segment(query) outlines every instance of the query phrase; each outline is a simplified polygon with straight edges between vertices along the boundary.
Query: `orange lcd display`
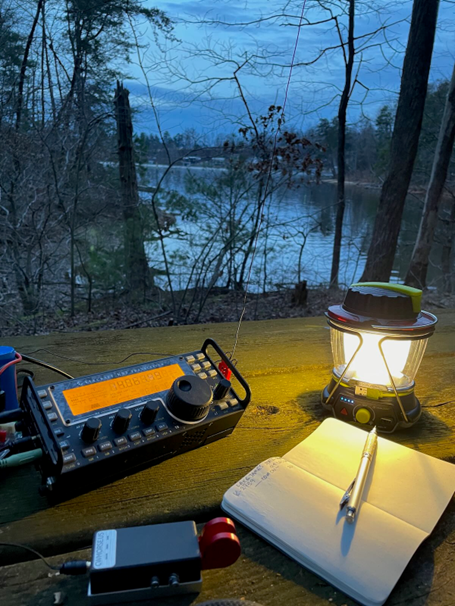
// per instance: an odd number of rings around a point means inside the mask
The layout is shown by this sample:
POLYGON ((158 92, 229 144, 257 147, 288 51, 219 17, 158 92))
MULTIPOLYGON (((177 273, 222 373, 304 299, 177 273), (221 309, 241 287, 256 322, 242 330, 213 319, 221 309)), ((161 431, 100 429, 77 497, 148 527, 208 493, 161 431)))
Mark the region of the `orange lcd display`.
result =
POLYGON ((169 389, 176 378, 185 374, 178 364, 174 364, 146 371, 71 389, 64 390, 63 394, 74 416, 89 413, 100 409, 106 408, 169 389))

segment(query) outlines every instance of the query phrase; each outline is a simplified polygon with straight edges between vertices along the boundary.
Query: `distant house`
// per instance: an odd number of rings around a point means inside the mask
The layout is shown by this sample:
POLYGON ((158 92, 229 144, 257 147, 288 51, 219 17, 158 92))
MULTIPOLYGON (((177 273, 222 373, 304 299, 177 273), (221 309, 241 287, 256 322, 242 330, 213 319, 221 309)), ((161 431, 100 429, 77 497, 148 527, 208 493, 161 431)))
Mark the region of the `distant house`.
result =
POLYGON ((184 158, 183 159, 183 163, 186 165, 192 165, 199 164, 202 160, 203 159, 199 156, 188 156, 184 158))
POLYGON ((164 147, 156 152, 156 165, 167 165, 169 162, 176 163, 181 166, 194 166, 199 165, 221 167, 227 164, 228 157, 232 159, 232 154, 228 154, 222 147, 212 147, 200 148, 192 150, 187 148, 178 149, 174 147, 168 147, 166 151, 164 147))

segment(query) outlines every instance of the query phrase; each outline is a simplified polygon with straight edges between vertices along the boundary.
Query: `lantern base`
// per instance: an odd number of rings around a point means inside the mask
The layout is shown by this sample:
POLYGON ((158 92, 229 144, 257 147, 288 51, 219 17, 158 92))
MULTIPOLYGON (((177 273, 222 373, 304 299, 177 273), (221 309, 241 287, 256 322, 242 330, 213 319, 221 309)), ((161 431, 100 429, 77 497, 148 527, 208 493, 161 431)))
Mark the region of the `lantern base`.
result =
MULTIPOLYGON (((327 402, 329 395, 336 385, 336 381, 333 377, 330 383, 321 394, 321 402, 325 409, 329 411, 337 418, 366 428, 376 426, 378 431, 382 433, 391 433, 400 428, 409 428, 417 422, 421 414, 421 405, 414 393, 413 387, 403 395, 400 394, 400 399, 408 420, 404 419, 398 400, 394 395, 382 395, 376 399, 369 398, 364 395, 356 394, 355 388, 340 384, 335 390, 329 402, 327 402)), ((378 391, 374 390, 376 395, 378 391)))

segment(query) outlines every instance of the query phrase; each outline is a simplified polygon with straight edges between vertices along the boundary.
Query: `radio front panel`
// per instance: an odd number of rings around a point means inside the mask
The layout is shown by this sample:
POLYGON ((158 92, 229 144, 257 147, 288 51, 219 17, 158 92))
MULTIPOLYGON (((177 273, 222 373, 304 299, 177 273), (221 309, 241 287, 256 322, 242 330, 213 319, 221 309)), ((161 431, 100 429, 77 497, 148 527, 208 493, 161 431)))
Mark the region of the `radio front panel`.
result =
POLYGON ((214 341, 208 339, 201 350, 95 374, 36 387, 30 379, 25 379, 20 406, 26 411, 27 434, 41 436, 44 457, 38 462, 43 478, 45 491, 54 492, 64 489, 78 492, 116 476, 120 477, 133 468, 146 466, 229 435, 240 419, 250 399, 249 387, 238 371, 214 341), (206 351, 210 345, 233 374, 245 393, 242 400, 206 351))

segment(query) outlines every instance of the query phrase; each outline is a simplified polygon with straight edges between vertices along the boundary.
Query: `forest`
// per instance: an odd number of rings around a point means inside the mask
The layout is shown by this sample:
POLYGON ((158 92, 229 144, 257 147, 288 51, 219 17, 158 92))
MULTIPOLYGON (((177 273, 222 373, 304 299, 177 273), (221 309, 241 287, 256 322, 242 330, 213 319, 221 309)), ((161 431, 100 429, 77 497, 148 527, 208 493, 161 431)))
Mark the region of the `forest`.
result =
MULTIPOLYGON (((246 318, 273 316, 273 305, 292 308, 291 316, 324 311, 316 304, 308 306, 308 296, 317 291, 322 302, 337 296, 351 278, 382 281, 395 279, 443 296, 453 294, 455 253, 455 70, 429 78, 437 30, 452 31, 453 22, 442 21, 440 1, 418 0, 409 3, 409 14, 401 17, 400 46, 392 37, 397 3, 349 1, 310 2, 301 15, 301 3, 289 3, 276 12, 267 4, 259 20, 266 24, 272 20, 304 38, 311 29, 323 27, 332 42, 311 58, 283 56, 257 43, 253 51, 193 42, 185 46, 181 25, 186 18, 136 0, 0 0, 0 179, 0 334, 31 334, 53 330, 123 328, 236 319, 236 312, 248 293, 254 303, 246 318), (311 69, 324 61, 335 63, 339 79, 329 105, 300 122, 295 104, 286 110, 291 74, 297 87, 304 88, 311 69), (178 84, 187 96, 175 108, 178 115, 201 100, 213 115, 205 129, 198 125, 166 128, 153 79, 178 84), (395 94, 384 86, 371 106, 364 100, 369 89, 363 76, 372 52, 383 69, 397 63, 395 94), (355 215, 352 186, 377 193, 361 240, 347 230, 347 211, 355 215), (266 84, 284 77, 286 95, 258 103, 247 84, 250 76, 266 84), (223 127, 213 100, 223 98, 225 84, 239 109, 234 117, 223 109, 223 127), (327 269, 316 273, 313 266, 320 255, 312 246, 323 238, 330 250, 324 253, 327 269), (192 63, 205 62, 199 74, 190 73, 176 48, 192 63), (306 201, 328 191, 326 202, 311 210, 306 201), (406 241, 405 217, 415 220, 415 229, 406 241), (373 10, 378 24, 364 28, 373 10), (406 270, 395 270, 405 258, 406 270), (138 80, 143 94, 138 102, 138 80), (146 107, 147 123, 140 117, 146 107)), ((220 26, 238 32, 240 25, 209 14, 198 19, 215 39, 220 26)), ((254 38, 258 19, 244 19, 240 27, 254 38)))

